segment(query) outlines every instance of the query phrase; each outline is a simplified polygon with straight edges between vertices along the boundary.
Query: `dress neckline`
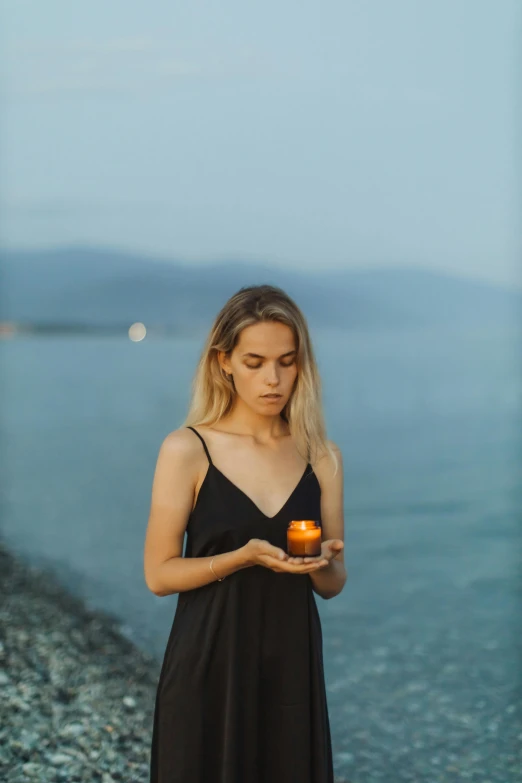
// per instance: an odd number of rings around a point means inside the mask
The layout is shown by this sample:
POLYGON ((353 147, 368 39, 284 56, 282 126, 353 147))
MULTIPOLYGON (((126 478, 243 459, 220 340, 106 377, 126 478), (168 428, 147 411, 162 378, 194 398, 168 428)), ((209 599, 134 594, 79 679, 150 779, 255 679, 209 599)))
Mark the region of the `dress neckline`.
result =
MULTIPOLYGON (((272 517, 265 514, 250 496, 229 478, 211 461, 207 473, 198 493, 198 498, 204 483, 210 470, 214 470, 248 501, 265 519, 272 520, 279 516, 286 508, 294 496, 307 474, 308 468, 311 468, 310 462, 306 464, 304 471, 296 485, 284 503, 276 513, 272 517)), ((311 473, 313 473, 313 469, 311 469, 311 473)))
POLYGON ((273 515, 269 516, 256 504, 254 500, 231 479, 218 468, 211 459, 210 453, 203 437, 193 426, 188 426, 198 437, 201 441, 208 459, 209 465, 202 483, 201 484, 195 504, 191 512, 191 516, 195 511, 201 494, 212 470, 213 470, 221 477, 236 491, 249 502, 252 507, 267 520, 275 520, 287 507, 307 475, 311 475, 315 476, 317 484, 320 485, 310 462, 308 461, 301 476, 296 485, 286 500, 277 512, 273 515), (310 474, 306 473, 310 467, 310 474))

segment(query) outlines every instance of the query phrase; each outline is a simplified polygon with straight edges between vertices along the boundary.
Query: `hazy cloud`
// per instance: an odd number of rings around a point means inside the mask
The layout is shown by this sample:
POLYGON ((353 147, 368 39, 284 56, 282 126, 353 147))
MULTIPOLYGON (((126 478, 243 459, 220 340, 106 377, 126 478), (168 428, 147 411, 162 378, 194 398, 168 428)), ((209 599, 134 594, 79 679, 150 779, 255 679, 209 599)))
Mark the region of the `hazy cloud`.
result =
POLYGON ((50 39, 11 41, 6 49, 7 66, 2 92, 7 97, 77 95, 114 93, 129 94, 153 90, 190 78, 225 79, 239 77, 273 76, 282 71, 266 53, 239 42, 237 49, 204 54, 198 62, 192 62, 178 52, 172 42, 150 37, 125 37, 102 40, 77 39, 67 41, 50 39))
POLYGON ((11 41, 6 50, 7 67, 5 73, 3 92, 8 97, 54 94, 132 92, 148 89, 157 82, 166 79, 182 79, 198 74, 200 69, 180 56, 163 42, 148 37, 113 38, 99 41, 83 39, 67 41, 43 40, 39 41, 29 40, 11 41))
POLYGON ((151 200, 126 200, 92 201, 77 199, 70 200, 52 199, 34 199, 12 198, 0 201, 0 212, 5 215, 20 216, 31 218, 42 218, 66 216, 73 214, 90 215, 125 212, 126 211, 143 213, 149 210, 155 213, 167 207, 164 202, 151 200))
POLYGON ((30 56, 68 55, 79 53, 98 54, 115 54, 131 52, 135 53, 156 51, 158 47, 158 41, 150 37, 126 37, 122 38, 112 38, 104 40, 80 39, 28 39, 8 40, 6 47, 6 52, 9 57, 16 57, 17 55, 30 56))

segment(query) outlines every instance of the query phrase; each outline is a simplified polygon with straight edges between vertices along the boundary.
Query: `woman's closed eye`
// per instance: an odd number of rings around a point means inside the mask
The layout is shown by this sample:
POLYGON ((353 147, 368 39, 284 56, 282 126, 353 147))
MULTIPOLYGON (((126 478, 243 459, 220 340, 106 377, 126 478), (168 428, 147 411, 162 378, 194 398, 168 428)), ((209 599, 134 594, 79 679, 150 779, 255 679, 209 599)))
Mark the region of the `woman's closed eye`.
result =
MULTIPOLYGON (((280 363, 282 367, 289 367, 295 364, 295 360, 292 360, 292 361, 284 363, 280 363)), ((250 369, 259 369, 262 365, 260 364, 256 365, 252 365, 246 364, 245 366, 250 369)))

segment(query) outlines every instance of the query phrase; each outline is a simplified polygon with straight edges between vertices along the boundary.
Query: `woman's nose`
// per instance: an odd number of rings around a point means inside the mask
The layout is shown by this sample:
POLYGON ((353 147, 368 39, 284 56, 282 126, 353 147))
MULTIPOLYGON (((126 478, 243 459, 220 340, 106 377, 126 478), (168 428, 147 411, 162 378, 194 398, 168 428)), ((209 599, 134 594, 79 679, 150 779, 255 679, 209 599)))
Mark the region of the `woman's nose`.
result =
POLYGON ((274 384, 278 382, 279 378, 277 370, 277 368, 273 367, 267 369, 267 371, 266 382, 270 384, 274 384))

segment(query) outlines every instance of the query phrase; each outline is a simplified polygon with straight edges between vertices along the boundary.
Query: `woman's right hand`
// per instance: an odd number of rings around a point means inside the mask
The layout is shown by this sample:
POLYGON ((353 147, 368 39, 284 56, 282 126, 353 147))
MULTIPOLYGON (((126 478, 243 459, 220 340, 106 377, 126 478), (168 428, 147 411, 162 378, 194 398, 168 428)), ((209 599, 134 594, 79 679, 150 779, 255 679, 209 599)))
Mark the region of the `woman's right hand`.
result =
POLYGON ((315 571, 328 565, 328 561, 324 559, 309 563, 296 564, 287 562, 289 556, 284 550, 276 546, 265 540, 255 538, 249 540, 243 548, 246 566, 260 565, 278 573, 284 572, 289 573, 305 574, 315 571))

